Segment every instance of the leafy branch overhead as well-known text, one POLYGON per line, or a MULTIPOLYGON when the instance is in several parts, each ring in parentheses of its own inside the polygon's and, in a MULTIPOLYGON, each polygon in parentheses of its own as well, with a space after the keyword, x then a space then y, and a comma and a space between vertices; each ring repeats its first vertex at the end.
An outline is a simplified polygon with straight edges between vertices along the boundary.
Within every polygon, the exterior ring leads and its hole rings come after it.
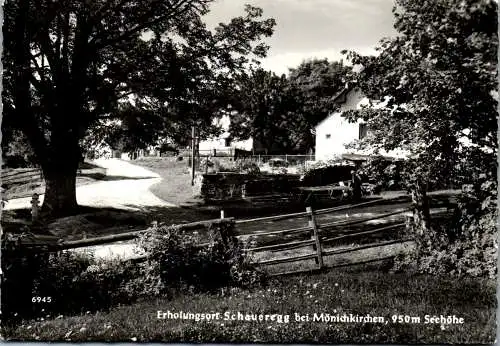
POLYGON ((361 65, 364 69, 356 76, 358 84, 370 99, 386 103, 384 107, 377 111, 351 112, 350 117, 354 119, 361 117, 368 121, 373 135, 369 140, 372 145, 381 144, 384 149, 389 150, 399 147, 409 149, 417 160, 416 166, 427 179, 447 179, 469 160, 473 159, 478 171, 486 172, 492 177, 496 177, 496 164, 497 141, 497 53, 498 47, 497 16, 497 5, 496 1, 482 0, 467 1, 449 0, 414 2, 406 0, 398 0, 393 10, 396 19, 395 27, 399 34, 394 38, 384 39, 378 48, 378 56, 362 56, 354 52, 347 53, 353 63, 361 65))
MULTIPOLYGON (((209 30, 202 19, 207 14, 212 0, 143 0, 77 1, 21 0, 6 2, 5 7, 4 46, 4 118, 8 136, 9 129, 20 129, 26 135, 46 178, 55 180, 59 177, 73 179, 85 140, 100 135, 107 137, 107 124, 123 122, 125 132, 135 131, 134 122, 151 124, 144 128, 145 134, 129 145, 139 147, 154 141, 159 137, 177 134, 184 137, 188 127, 195 124, 213 131, 210 126, 213 118, 224 114, 227 107, 226 91, 233 89, 234 79, 256 58, 265 57, 268 48, 262 39, 272 35, 275 22, 273 18, 265 19, 261 9, 247 5, 243 16, 234 18, 226 24, 221 23, 215 30, 209 30)), ((59 191, 60 196, 68 193, 59 191)))

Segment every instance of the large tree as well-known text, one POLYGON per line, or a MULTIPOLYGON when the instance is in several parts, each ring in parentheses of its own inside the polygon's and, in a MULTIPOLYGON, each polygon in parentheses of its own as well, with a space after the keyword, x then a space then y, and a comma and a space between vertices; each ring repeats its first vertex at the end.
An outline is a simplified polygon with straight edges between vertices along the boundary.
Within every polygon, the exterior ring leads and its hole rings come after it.
POLYGON ((234 136, 240 138, 247 138, 252 137, 260 142, 270 153, 283 154, 304 153, 314 148, 315 142, 313 131, 315 126, 339 106, 335 103, 335 98, 344 87, 351 68, 337 62, 330 62, 326 59, 314 59, 305 61, 297 67, 290 70, 288 75, 279 76, 269 71, 258 69, 240 79, 239 87, 235 94, 234 111, 231 126, 231 131, 234 136))
POLYGON ((385 102, 385 108, 353 112, 349 115, 353 120, 360 117, 367 121, 372 133, 366 140, 369 145, 389 150, 400 147, 409 150, 411 159, 407 161, 409 169, 408 181, 417 207, 415 215, 422 232, 429 228, 429 213, 426 198, 426 192, 429 185, 452 182, 471 183, 480 176, 496 183, 497 127, 497 59, 498 39, 497 2, 492 0, 441 0, 425 1, 397 0, 394 9, 397 37, 385 39, 380 43, 378 56, 362 56, 353 52, 348 55, 353 62, 362 66, 362 72, 357 75, 357 83, 371 100, 385 102))
POLYGON ((247 75, 243 75, 239 80, 238 89, 233 95, 233 113, 231 119, 230 133, 233 137, 243 139, 252 138, 256 141, 260 142, 267 153, 293 153, 302 149, 304 145, 301 130, 306 131, 307 124, 303 116, 297 111, 299 104, 296 92, 287 79, 285 75, 280 76, 260 68, 247 75))
POLYGON ((220 24, 213 32, 204 25, 203 16, 208 13, 211 0, 20 0, 5 2, 3 96, 5 124, 20 129, 26 135, 44 174, 46 189, 43 208, 54 216, 71 213, 77 205, 75 187, 77 166, 82 154, 82 140, 87 136, 93 136, 92 130, 104 121, 146 117, 158 126, 158 134, 182 130, 192 125, 204 126, 225 107, 221 91, 230 88, 231 80, 243 70, 252 56, 265 57, 267 47, 260 39, 273 33, 274 19, 262 19, 262 10, 247 5, 245 15, 231 20, 228 24, 220 24))

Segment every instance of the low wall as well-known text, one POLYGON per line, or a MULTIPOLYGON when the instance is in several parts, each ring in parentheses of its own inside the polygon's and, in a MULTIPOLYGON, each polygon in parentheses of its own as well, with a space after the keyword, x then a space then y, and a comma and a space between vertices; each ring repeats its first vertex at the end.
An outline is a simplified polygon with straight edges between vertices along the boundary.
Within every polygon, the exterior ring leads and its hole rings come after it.
POLYGON ((215 174, 204 174, 201 179, 200 194, 205 202, 226 201, 233 201, 242 200, 245 195, 253 195, 279 193, 286 193, 294 191, 300 183, 300 179, 299 175, 283 175, 261 174, 257 175, 253 174, 228 172, 220 172, 215 174))

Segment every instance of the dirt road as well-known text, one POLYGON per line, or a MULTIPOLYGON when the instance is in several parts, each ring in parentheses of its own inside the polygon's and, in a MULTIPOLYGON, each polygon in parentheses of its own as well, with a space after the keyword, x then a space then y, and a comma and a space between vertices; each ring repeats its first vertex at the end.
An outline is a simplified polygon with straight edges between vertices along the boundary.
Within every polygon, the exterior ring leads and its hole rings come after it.
MULTIPOLYGON (((170 207, 175 205, 162 200, 149 191, 149 188, 161 180, 159 175, 146 169, 118 159, 100 159, 93 162, 99 166, 107 169, 106 178, 99 182, 77 187, 76 192, 78 204, 83 206, 100 207, 106 207, 129 210, 137 210, 143 207, 170 207)), ((31 207, 31 197, 9 200, 5 206, 4 210, 22 209, 31 207)), ((43 201, 43 194, 40 197, 41 204, 43 201)))

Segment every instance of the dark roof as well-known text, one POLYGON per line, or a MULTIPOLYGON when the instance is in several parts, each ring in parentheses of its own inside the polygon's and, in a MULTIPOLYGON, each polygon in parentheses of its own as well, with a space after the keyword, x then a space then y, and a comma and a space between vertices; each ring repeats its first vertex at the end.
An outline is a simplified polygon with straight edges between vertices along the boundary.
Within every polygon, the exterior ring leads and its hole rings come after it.
POLYGON ((346 102, 346 97, 348 93, 356 87, 355 83, 346 83, 346 84, 342 90, 335 96, 334 95, 334 100, 333 100, 335 103, 342 104, 346 102))
MULTIPOLYGON (((356 84, 351 82, 352 83, 346 83, 343 89, 335 95, 333 101, 339 105, 345 103, 347 100, 347 96, 349 92, 356 88, 356 84)), ((330 113, 324 117, 316 123, 315 127, 317 126, 332 114, 330 113)))

